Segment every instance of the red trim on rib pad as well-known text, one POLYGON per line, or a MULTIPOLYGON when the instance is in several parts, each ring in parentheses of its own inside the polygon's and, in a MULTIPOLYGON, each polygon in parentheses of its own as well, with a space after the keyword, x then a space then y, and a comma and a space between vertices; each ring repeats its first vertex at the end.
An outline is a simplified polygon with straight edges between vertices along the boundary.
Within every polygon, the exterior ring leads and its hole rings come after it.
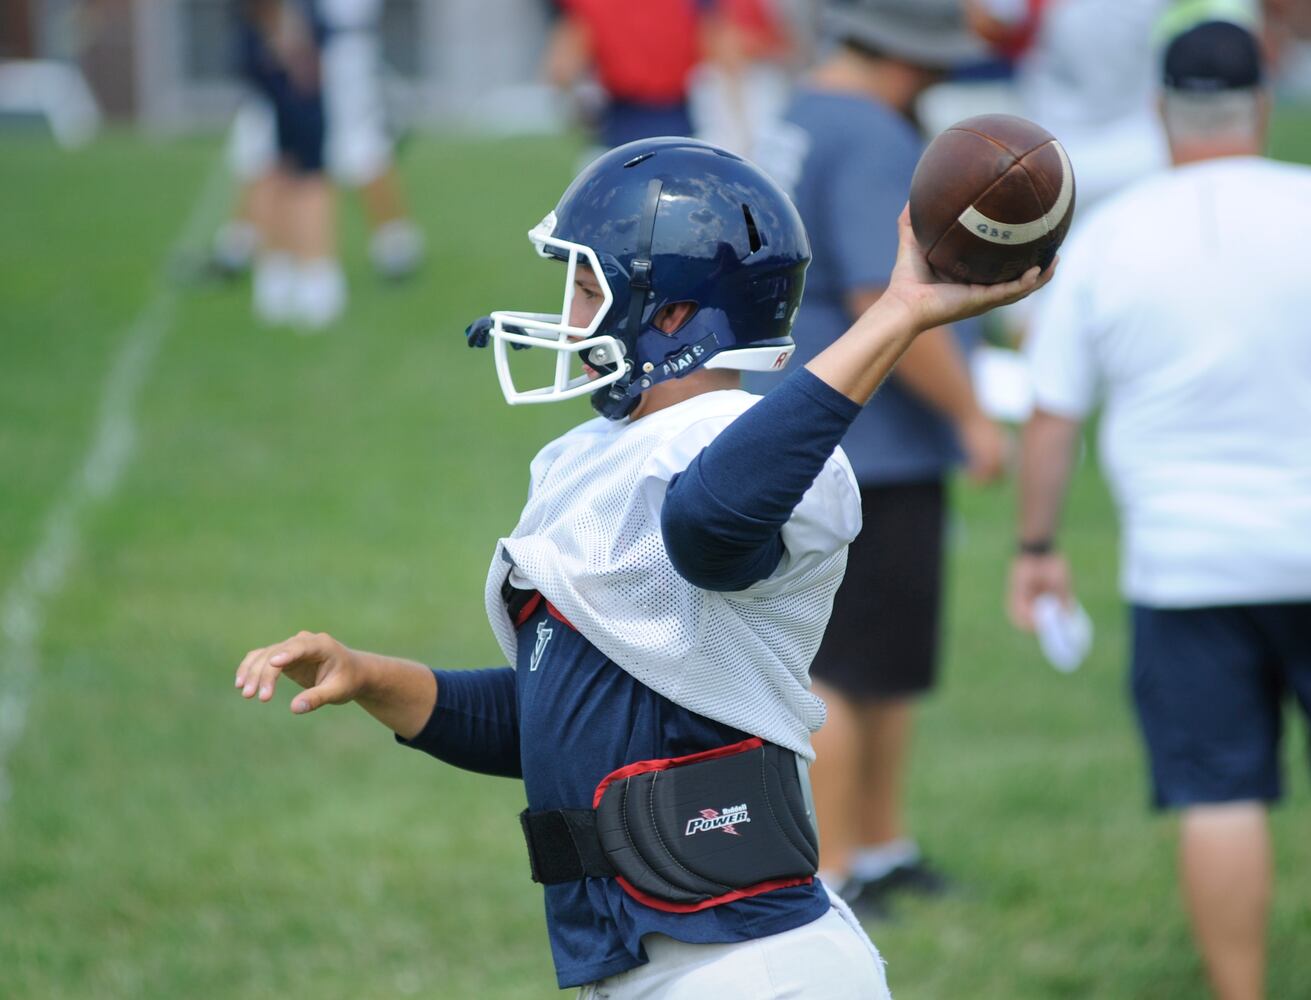
POLYGON ((649 907, 667 912, 682 913, 690 913, 783 888, 809 884, 813 881, 813 877, 782 879, 759 883, 744 889, 737 890, 696 903, 678 903, 662 900, 645 893, 638 889, 621 876, 615 876, 615 880, 629 896, 649 907))
POLYGON ((598 785, 594 793, 593 808, 597 808, 608 786, 614 781, 628 778, 643 773, 666 770, 680 766, 733 755, 763 746, 763 740, 758 737, 753 737, 738 743, 676 758, 656 759, 635 762, 624 766, 605 776, 598 785))

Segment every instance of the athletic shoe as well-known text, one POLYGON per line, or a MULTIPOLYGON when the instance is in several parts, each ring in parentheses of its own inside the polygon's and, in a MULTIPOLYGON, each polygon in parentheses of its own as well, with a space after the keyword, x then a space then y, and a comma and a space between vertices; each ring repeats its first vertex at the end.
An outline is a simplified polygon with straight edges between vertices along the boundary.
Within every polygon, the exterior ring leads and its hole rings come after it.
POLYGON ((292 323, 302 332, 317 332, 337 321, 345 310, 347 295, 345 278, 339 263, 330 257, 300 263, 297 269, 293 288, 292 323))
POLYGON ((397 281, 410 277, 421 265, 424 257, 426 242, 423 232, 410 220, 398 219, 381 226, 370 239, 369 255, 376 272, 385 279, 397 281))
POLYGON ((297 269, 295 261, 286 253, 270 252, 261 254, 256 261, 252 278, 252 297, 254 314, 259 321, 267 325, 282 325, 291 323, 296 319, 297 269))
POLYGON ((951 892, 951 883, 946 877, 922 860, 898 866, 879 878, 868 880, 851 879, 842 894, 857 915, 864 919, 885 919, 890 915, 895 896, 904 895, 935 897, 951 892))
POLYGON ((885 895, 865 891, 868 884, 855 879, 849 879, 838 893, 849 906, 854 914, 863 922, 884 922, 892 919, 892 912, 889 900, 885 895))

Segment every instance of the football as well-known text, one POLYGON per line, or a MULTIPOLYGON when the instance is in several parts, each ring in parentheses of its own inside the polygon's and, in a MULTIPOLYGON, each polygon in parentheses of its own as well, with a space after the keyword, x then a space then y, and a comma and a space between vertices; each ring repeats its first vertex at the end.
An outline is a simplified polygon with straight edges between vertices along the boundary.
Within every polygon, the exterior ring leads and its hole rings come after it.
POLYGON ((935 272, 951 281, 990 284, 1013 280, 1035 265, 1046 268, 1053 260, 1074 216, 1075 180, 1067 154, 1058 141, 1043 128, 1017 115, 989 114, 965 119, 944 130, 927 146, 914 173, 909 194, 910 218, 915 237, 935 272))

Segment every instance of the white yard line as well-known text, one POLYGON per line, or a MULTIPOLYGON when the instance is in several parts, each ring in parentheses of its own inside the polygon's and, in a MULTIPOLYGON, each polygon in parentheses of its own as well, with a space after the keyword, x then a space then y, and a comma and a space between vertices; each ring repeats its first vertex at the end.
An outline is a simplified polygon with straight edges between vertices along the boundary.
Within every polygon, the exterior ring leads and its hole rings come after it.
MULTIPOLYGON (((0 815, 11 791, 7 760, 23 736, 29 705, 40 674, 39 648, 46 623, 47 606, 62 592, 80 550, 82 527, 89 513, 116 491, 136 444, 135 405, 175 318, 181 292, 165 261, 146 305, 128 326, 104 380, 91 447, 46 516, 39 541, 5 592, 0 607, 0 815)), ((219 220, 230 184, 221 160, 213 166, 171 250, 197 247, 219 220)))

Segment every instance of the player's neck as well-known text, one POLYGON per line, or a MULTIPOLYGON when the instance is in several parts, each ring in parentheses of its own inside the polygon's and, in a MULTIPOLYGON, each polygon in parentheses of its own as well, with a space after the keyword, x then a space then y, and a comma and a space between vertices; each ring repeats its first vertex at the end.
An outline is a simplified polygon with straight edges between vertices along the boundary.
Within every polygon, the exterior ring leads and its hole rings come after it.
POLYGON ((840 48, 811 73, 809 80, 812 86, 825 91, 856 94, 880 101, 908 118, 912 118, 916 100, 933 80, 935 76, 929 71, 893 60, 871 58, 845 48, 840 48))
POLYGON ((741 377, 737 371, 725 369, 698 369, 684 378, 658 383, 643 393, 637 406, 630 415, 630 420, 635 420, 707 392, 741 388, 741 377))

